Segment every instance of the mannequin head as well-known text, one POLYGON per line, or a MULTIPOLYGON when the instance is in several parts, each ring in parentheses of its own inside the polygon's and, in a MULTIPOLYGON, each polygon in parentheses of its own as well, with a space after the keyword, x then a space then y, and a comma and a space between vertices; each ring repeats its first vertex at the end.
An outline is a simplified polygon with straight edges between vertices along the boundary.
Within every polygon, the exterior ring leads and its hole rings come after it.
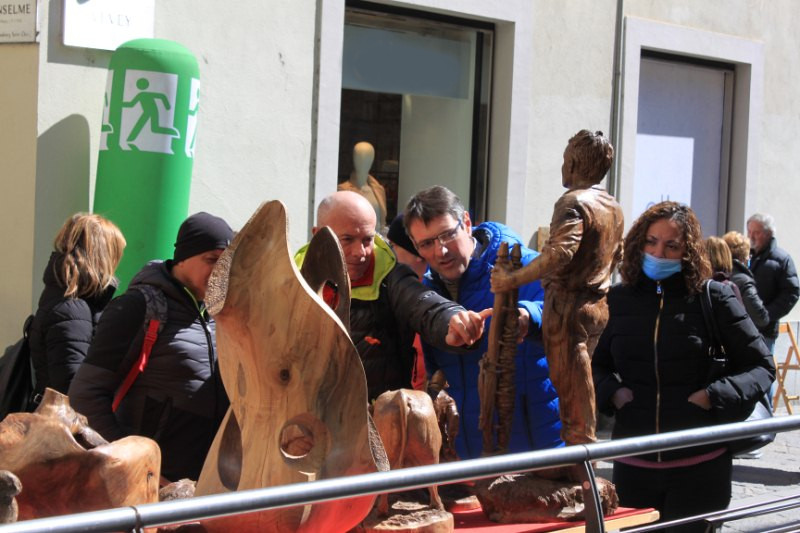
POLYGON ((367 179, 375 156, 375 151, 373 146, 368 142, 362 142, 355 144, 353 151, 354 175, 358 186, 363 186, 367 183, 367 179))

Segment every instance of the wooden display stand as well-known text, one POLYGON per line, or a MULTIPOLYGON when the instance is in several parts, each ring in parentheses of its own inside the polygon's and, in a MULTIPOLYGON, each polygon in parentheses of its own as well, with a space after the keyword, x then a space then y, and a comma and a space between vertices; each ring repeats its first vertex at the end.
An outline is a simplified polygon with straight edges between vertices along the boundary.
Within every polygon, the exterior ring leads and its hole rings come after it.
MULTIPOLYGON (((455 512, 455 530, 467 533, 541 533, 549 532, 570 533, 582 533, 586 531, 585 523, 581 522, 563 522, 506 524, 498 524, 487 519, 481 510, 455 512)), ((644 509, 618 508, 615 512, 604 519, 604 527, 606 531, 610 531, 652 523, 659 519, 659 512, 651 508, 644 509)))
POLYGON ((800 399, 800 395, 789 395, 786 388, 785 380, 789 370, 800 370, 800 353, 794 333, 788 323, 782 322, 779 326, 779 335, 784 333, 789 335, 789 347, 784 362, 779 364, 776 358, 776 378, 777 386, 775 395, 773 401, 773 406, 777 407, 780 398, 783 398, 784 404, 789 414, 793 414, 792 406, 790 402, 800 399))
MULTIPOLYGON (((216 321, 220 372, 232 405, 212 445, 197 484, 196 496, 266 487, 373 472, 386 463, 380 440, 371 432, 368 416, 366 378, 358 355, 341 320, 302 278, 288 251, 286 211, 282 203, 274 201, 262 205, 223 254, 210 279, 206 302, 216 321)), ((206 521, 202 525, 209 531, 346 531, 360 522, 371 510, 375 496, 363 496, 292 508, 268 510, 206 521)), ((322 280, 343 280, 345 266, 339 251, 339 262, 330 260, 326 268, 335 274, 317 277, 322 280)))

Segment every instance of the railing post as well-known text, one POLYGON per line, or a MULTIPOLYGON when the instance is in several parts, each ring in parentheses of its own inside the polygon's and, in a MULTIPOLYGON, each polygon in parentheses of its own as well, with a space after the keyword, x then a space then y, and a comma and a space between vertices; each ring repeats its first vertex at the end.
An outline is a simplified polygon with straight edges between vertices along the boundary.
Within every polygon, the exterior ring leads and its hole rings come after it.
POLYGON ((587 532, 598 533, 605 533, 604 520, 601 503, 598 491, 593 468, 591 461, 587 461, 582 462, 583 468, 579 470, 581 474, 581 485, 584 503, 585 529, 587 532))

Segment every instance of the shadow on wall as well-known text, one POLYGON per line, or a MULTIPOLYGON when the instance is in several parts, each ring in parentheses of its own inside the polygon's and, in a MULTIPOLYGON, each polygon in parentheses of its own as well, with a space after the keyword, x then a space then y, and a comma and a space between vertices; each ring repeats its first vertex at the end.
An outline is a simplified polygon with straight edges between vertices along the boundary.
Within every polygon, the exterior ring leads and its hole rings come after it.
POLYGON ((63 44, 63 20, 64 0, 50 0, 48 4, 47 29, 47 62, 91 67, 108 68, 112 52, 104 50, 84 48, 68 47, 63 44))
POLYGON ((37 143, 37 156, 35 194, 34 260, 33 309, 36 309, 39 296, 43 287, 42 274, 53 248, 53 241, 58 230, 65 220, 75 212, 88 212, 90 207, 90 132, 87 120, 81 115, 73 114, 61 120, 39 136, 37 143))

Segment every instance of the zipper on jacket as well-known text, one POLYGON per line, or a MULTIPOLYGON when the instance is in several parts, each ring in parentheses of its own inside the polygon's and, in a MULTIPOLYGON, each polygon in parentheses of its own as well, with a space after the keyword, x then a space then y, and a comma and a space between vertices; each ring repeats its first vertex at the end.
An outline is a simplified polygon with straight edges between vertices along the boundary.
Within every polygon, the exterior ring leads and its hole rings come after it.
MULTIPOLYGON (((660 323, 660 319, 664 303, 664 293, 660 281, 657 282, 656 294, 660 296, 658 312, 656 317, 653 342, 654 356, 654 365, 656 384, 656 409, 655 432, 656 434, 660 433, 660 406, 661 402, 660 389, 660 383, 658 349, 658 342, 660 323)), ((657 463, 662 461, 660 450, 657 454, 657 463)))

